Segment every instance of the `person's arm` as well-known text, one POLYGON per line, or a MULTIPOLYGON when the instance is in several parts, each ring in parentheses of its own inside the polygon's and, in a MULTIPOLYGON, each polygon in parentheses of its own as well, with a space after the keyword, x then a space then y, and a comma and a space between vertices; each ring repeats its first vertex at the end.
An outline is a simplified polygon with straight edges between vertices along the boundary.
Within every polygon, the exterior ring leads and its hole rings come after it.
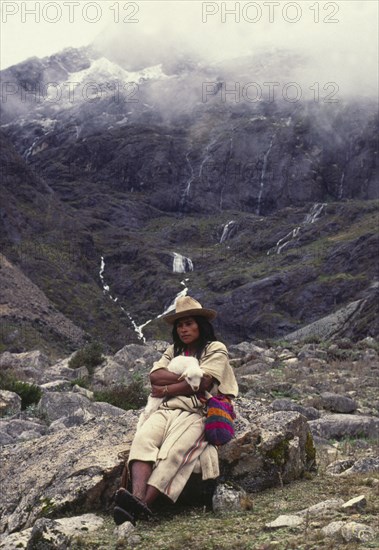
POLYGON ((212 376, 204 375, 201 382, 199 390, 194 391, 188 383, 184 380, 179 380, 179 376, 165 369, 158 369, 150 374, 151 387, 152 387, 151 395, 154 397, 178 396, 179 395, 187 396, 192 395, 198 392, 208 391, 212 387, 213 383, 212 376))

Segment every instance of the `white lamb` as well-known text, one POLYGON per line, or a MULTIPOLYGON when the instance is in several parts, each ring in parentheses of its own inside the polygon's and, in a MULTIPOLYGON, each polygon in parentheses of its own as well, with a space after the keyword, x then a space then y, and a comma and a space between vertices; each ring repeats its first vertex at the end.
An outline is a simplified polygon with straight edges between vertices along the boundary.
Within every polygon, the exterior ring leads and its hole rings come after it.
MULTIPOLYGON (((194 391, 198 390, 204 373, 201 368, 198 361, 195 357, 183 356, 175 356, 170 362, 167 368, 170 372, 180 375, 179 380, 185 379, 194 391)), ((152 397, 150 394, 145 408, 140 415, 137 426, 137 430, 140 428, 151 414, 156 411, 164 400, 164 398, 152 397)))

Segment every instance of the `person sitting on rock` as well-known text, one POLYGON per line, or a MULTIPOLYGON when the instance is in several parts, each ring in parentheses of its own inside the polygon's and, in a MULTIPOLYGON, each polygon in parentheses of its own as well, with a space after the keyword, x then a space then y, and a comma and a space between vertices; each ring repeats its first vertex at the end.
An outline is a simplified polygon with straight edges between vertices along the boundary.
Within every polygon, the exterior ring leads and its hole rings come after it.
POLYGON ((137 518, 151 515, 150 506, 161 493, 175 503, 192 473, 202 473, 202 480, 216 479, 219 475, 218 453, 216 447, 208 443, 204 436, 205 414, 205 406, 201 396, 205 391, 209 391, 212 395, 221 394, 230 398, 238 396, 238 388, 234 373, 229 363, 226 345, 216 340, 213 327, 210 321, 217 315, 214 310, 203 308, 199 302, 188 296, 177 298, 175 312, 162 317, 172 327, 173 343, 163 354, 162 358, 155 363, 150 373, 152 396, 166 398, 159 409, 149 416, 135 435, 131 447, 127 466, 131 481, 132 493, 123 487, 115 493, 114 520, 118 525, 128 520, 135 525, 137 518), (180 355, 196 356, 204 373, 199 391, 195 392, 185 380, 179 380, 179 376, 167 370, 167 366, 173 357, 180 355))

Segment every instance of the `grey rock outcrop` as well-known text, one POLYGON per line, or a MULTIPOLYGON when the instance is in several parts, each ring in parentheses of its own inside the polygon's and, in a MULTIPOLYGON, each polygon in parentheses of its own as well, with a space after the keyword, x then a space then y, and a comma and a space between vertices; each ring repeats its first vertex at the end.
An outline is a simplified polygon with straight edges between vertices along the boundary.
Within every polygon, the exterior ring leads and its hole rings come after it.
POLYGON ((312 434, 327 439, 338 439, 349 436, 350 437, 377 437, 379 432, 379 418, 364 416, 344 414, 328 414, 319 419, 310 421, 309 424, 312 434))
POLYGON ((99 510, 108 506, 119 481, 125 457, 132 439, 137 420, 137 413, 130 411, 117 418, 105 417, 94 419, 81 426, 60 430, 37 440, 6 447, 1 450, 1 463, 0 482, 2 488, 0 510, 0 531, 9 533, 32 526, 39 517, 66 512, 80 505, 82 512, 99 510), (18 465, 17 476, 14 475, 14 464, 18 465))
POLYGON ((351 413, 355 411, 358 407, 357 403, 352 399, 346 396, 333 393, 329 392, 323 392, 321 395, 322 406, 326 409, 333 412, 340 413, 351 413))

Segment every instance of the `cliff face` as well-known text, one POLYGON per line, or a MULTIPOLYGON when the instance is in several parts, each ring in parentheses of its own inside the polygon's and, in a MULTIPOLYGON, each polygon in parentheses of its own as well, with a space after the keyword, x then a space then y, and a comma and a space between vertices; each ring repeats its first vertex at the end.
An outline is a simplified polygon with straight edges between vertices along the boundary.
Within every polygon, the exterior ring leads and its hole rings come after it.
MULTIPOLYGON (((160 65, 132 73, 91 49, 69 50, 42 60, 33 59, 2 72, 13 92, 2 105, 4 134, 19 153, 6 146, 2 157, 6 178, 3 221, 5 253, 25 271, 73 321, 117 347, 137 336, 133 322, 138 326, 159 315, 185 285, 199 299, 218 308, 221 314, 216 325, 224 339, 235 342, 247 338, 281 336, 324 316, 360 297, 376 278, 378 173, 377 156, 377 117, 375 105, 367 99, 340 100, 336 103, 312 99, 292 102, 283 98, 248 101, 244 95, 230 97, 224 92, 232 74, 226 64, 208 67, 190 62, 168 68, 160 65), (76 260, 66 263, 67 276, 56 279, 57 266, 42 252, 49 268, 40 268, 31 244, 23 266, 14 248, 38 240, 59 249, 69 242, 76 260), (49 84, 54 80, 61 95, 55 97, 49 84), (233 324, 225 323, 233 312, 233 324), (105 307, 105 317, 98 312, 105 307)), ((266 78, 272 58, 242 60, 234 69, 242 85, 249 74, 266 78)), ((278 61, 287 67, 287 81, 303 61, 287 54, 278 61)), ((160 327, 153 321, 144 330, 148 336, 162 336, 160 327)))

